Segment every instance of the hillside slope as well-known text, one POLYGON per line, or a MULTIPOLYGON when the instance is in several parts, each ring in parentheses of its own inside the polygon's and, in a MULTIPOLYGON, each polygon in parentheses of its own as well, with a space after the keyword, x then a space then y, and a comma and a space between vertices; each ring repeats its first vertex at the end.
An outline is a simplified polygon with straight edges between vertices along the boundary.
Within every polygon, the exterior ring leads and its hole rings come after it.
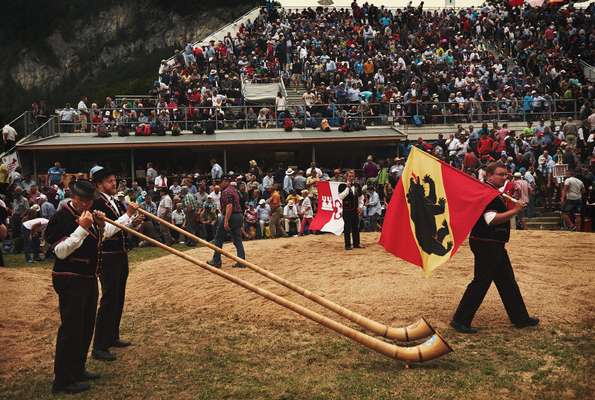
POLYGON ((86 94, 93 100, 101 100, 108 95, 133 93, 142 94, 147 92, 156 76, 160 58, 170 57, 175 49, 181 49, 185 43, 194 41, 232 21, 257 5, 259 0, 197 1, 186 0, 171 2, 160 0, 121 1, 109 0, 55 0, 51 1, 23 0, 6 4, 4 21, 0 28, 0 90, 0 120, 5 121, 16 116, 29 107, 32 101, 45 99, 51 107, 60 105, 66 101, 76 101, 80 95, 86 94))

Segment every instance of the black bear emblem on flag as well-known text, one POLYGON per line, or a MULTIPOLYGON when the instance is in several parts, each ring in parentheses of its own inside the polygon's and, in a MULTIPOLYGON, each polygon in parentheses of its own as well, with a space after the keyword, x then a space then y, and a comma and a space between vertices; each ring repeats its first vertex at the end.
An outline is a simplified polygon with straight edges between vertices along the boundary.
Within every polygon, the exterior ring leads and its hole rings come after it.
POLYGON ((429 175, 425 175, 421 184, 419 177, 415 176, 410 178, 410 183, 408 192, 406 196, 410 207, 410 215, 415 228, 415 236, 418 243, 422 250, 428 254, 434 254, 442 256, 448 253, 453 247, 453 243, 450 239, 444 247, 443 243, 444 239, 451 236, 448 224, 446 220, 444 220, 440 229, 437 229, 436 216, 445 213, 446 202, 444 198, 437 199, 435 186, 435 182, 429 175), (425 187, 423 183, 427 184, 429 188, 429 192, 426 197, 425 187))

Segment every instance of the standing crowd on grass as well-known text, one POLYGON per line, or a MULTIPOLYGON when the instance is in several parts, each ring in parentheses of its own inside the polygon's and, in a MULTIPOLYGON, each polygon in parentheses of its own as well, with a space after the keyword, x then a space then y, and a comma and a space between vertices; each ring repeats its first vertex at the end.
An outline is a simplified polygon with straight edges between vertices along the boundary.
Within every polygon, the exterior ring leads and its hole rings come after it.
MULTIPOLYGON (((595 123, 595 112, 584 122, 568 119, 561 122, 541 120, 535 123, 530 122, 520 131, 510 130, 506 124, 460 125, 447 139, 441 135, 434 141, 417 140, 400 146, 397 157, 380 159, 368 154, 357 173, 357 184, 363 194, 360 224, 365 231, 377 231, 382 227, 384 213, 390 201, 403 170, 406 158, 413 145, 482 181, 485 177, 485 166, 492 161, 501 161, 509 172, 509 182, 504 189, 508 194, 530 204, 518 221, 519 229, 525 228, 525 218, 535 216, 538 208, 545 211, 561 211, 562 227, 569 230, 583 230, 588 219, 592 221, 595 202, 594 178, 595 174, 595 131, 587 128, 595 123)), ((117 196, 125 203, 135 202, 145 210, 208 241, 213 240, 217 223, 221 215, 221 181, 225 176, 239 196, 243 219, 242 235, 245 240, 307 235, 312 233, 310 225, 318 207, 317 183, 321 181, 343 181, 346 169, 341 166, 320 166, 313 162, 309 166, 283 165, 265 165, 252 159, 243 171, 224 171, 222 166, 213 158, 210 171, 166 171, 159 168, 159 160, 147 164, 143 181, 119 179, 117 196)), ((58 161, 49 168, 44 182, 35 181, 31 175, 22 176, 18 168, 9 175, 0 167, 1 198, 0 205, 5 251, 23 253, 27 262, 40 261, 42 256, 41 234, 50 217, 69 201, 68 183, 85 177, 68 173, 58 161)), ((147 218, 140 229, 143 233, 168 245, 178 242, 193 246, 193 241, 147 218)), ((129 236, 130 247, 148 245, 129 236)), ((51 253, 46 251, 44 257, 51 257, 51 253)))

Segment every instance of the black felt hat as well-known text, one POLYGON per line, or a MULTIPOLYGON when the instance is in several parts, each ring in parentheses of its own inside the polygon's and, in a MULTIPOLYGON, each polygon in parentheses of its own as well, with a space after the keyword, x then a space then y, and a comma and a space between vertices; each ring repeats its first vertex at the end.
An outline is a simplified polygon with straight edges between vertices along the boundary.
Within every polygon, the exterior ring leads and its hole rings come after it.
POLYGON ((104 179, 112 175, 114 175, 114 172, 102 166, 96 165, 90 171, 90 175, 91 179, 94 183, 98 183, 102 181, 104 179))
POLYGON ((86 200, 90 200, 94 199, 95 195, 95 185, 91 182, 87 180, 77 180, 69 185, 70 191, 71 191, 71 195, 75 195, 81 198, 86 200))

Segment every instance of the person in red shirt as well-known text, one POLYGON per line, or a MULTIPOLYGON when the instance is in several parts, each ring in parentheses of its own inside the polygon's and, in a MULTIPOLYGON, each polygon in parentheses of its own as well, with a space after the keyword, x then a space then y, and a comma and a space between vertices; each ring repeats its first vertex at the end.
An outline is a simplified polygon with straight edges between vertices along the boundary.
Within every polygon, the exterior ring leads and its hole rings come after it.
POLYGON ((463 162, 463 170, 467 172, 473 171, 479 166, 480 162, 479 160, 473 151, 472 147, 468 147, 463 162))
POLYGON ((484 131, 481 135, 478 145, 478 152, 481 159, 487 158, 494 150, 494 140, 484 131))
POLYGON ((550 46, 548 47, 551 47, 551 42, 554 40, 556 33, 554 29, 554 25, 550 25, 549 27, 545 29, 544 34, 545 37, 547 41, 550 46))

